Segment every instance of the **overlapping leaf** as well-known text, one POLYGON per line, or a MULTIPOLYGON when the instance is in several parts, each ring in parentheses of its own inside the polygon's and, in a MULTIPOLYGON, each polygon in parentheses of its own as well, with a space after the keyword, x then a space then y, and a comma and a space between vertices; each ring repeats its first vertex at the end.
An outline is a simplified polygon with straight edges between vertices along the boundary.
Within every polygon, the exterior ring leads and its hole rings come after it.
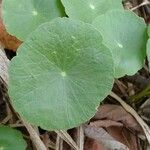
POLYGON ((28 35, 40 25, 41 24, 50 21, 55 18, 58 17, 64 16, 64 12, 63 7, 60 1, 58 0, 10 0, 4 0, 2 3, 2 7, 3 19, 5 26, 9 33, 24 41, 28 35))
POLYGON ((123 9, 122 2, 122 0, 61 0, 65 8, 67 15, 71 18, 72 18, 84 21, 85 22, 91 23, 98 15, 103 14, 109 10, 114 9, 123 9))
POLYGON ((93 24, 99 31, 102 35, 105 45, 112 51, 113 59, 114 57, 115 69, 115 76, 116 78, 121 77, 127 74, 127 75, 131 75, 135 74, 138 70, 142 68, 144 61, 146 53, 146 43, 147 37, 146 30, 146 26, 144 22, 140 17, 136 16, 133 12, 121 10, 112 10, 103 15, 99 16, 94 20, 93 24))
POLYGON ((18 131, 1 125, 0 128, 0 150, 25 150, 27 145, 26 144, 26 143, 23 138, 22 134, 18 131))
POLYGON ((9 72, 10 77, 9 92, 12 99, 13 105, 16 110, 31 123, 42 127, 43 128, 52 130, 61 129, 66 129, 74 127, 90 119, 94 114, 99 103, 101 101, 108 95, 112 87, 114 70, 112 57, 110 52, 102 43, 102 37, 91 25, 78 21, 74 21, 70 19, 64 18, 63 19, 59 18, 52 22, 44 24, 37 29, 25 42, 19 49, 18 56, 11 61, 9 72))
POLYGON ((1 13, 2 15, 1 10, 2 12, 1 8, 1 5, 2 1, 0 0, 0 43, 3 47, 4 48, 11 50, 16 51, 16 50, 19 46, 21 43, 18 39, 8 34, 8 32, 7 32, 3 23, 1 13))

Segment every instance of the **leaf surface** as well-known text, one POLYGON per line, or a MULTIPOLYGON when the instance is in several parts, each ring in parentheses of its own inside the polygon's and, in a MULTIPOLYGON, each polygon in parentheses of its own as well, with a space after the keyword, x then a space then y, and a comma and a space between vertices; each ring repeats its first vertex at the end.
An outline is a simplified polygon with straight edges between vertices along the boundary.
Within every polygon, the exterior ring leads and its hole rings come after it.
POLYGON ((146 25, 142 18, 139 17, 131 11, 117 10, 112 10, 103 15, 99 16, 94 20, 93 25, 98 29, 102 36, 105 44, 112 52, 113 58, 114 58, 115 68, 115 77, 117 78, 121 77, 125 75, 131 75, 135 74, 138 70, 142 68, 146 54, 146 47, 145 47, 147 39, 146 29, 146 25))
POLYGON ((65 18, 59 18, 49 23, 44 24, 37 29, 18 50, 18 56, 12 60, 9 70, 10 80, 9 89, 9 93, 12 98, 13 104, 16 110, 31 123, 42 127, 43 128, 52 130, 61 129, 66 129, 74 127, 86 121, 92 117, 96 111, 96 109, 99 104, 109 93, 112 87, 114 70, 112 57, 110 51, 102 43, 102 37, 91 25, 65 18))
POLYGON ((64 12, 63 7, 60 1, 58 0, 10 0, 4 0, 2 3, 2 10, 3 20, 7 30, 8 30, 9 33, 15 36, 21 40, 24 41, 30 33, 36 29, 40 24, 50 21, 55 18, 60 17, 65 15, 64 12))
POLYGON ((123 9, 122 2, 122 0, 61 0, 65 8, 65 10, 67 14, 70 18, 72 18, 84 21, 84 22, 91 23, 98 15, 103 14, 109 10, 116 9, 123 9))
POLYGON ((22 134, 18 131, 8 127, 0 125, 0 150, 25 150, 27 145, 23 138, 22 134))

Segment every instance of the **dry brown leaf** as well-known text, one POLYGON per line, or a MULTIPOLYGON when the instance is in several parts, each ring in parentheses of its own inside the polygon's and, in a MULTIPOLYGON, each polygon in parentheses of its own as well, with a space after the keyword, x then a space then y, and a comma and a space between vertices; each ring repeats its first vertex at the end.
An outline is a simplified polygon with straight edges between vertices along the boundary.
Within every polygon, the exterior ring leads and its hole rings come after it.
MULTIPOLYGON (((142 130, 140 126, 137 122, 128 112, 124 110, 124 108, 118 105, 114 105, 106 104, 107 105, 103 105, 99 107, 98 111, 94 117, 94 119, 99 120, 111 120, 113 121, 122 123, 125 127, 135 131, 142 132, 142 130)), ((107 127, 107 124, 106 125, 107 127)))
POLYGON ((129 150, 129 148, 127 146, 116 140, 102 128, 97 128, 89 126, 86 126, 85 129, 85 135, 88 137, 96 140, 103 144, 103 147, 108 150, 129 150))
POLYGON ((4 25, 3 24, 1 14, 2 14, 1 11, 1 6, 2 0, 0 0, 0 44, 5 48, 9 50, 11 50, 15 52, 22 42, 15 37, 10 35, 6 30, 4 25))
POLYGON ((107 150, 103 145, 102 143, 98 141, 93 139, 87 138, 86 142, 85 143, 84 150, 107 150))
POLYGON ((130 150, 138 150, 139 148, 139 144, 138 139, 136 133, 132 134, 134 133, 132 133, 127 129, 123 127, 109 127, 106 129, 109 134, 118 141, 122 143, 123 143, 123 144, 128 146, 130 150))
POLYGON ((111 126, 120 126, 120 127, 124 125, 122 123, 110 120, 97 120, 99 121, 94 121, 90 123, 90 126, 97 127, 102 127, 107 128, 111 126))
POLYGON ((142 118, 149 123, 150 123, 150 98, 146 100, 145 103, 143 103, 139 110, 139 113, 142 118))
POLYGON ((98 111, 94 117, 94 118, 96 121, 91 122, 90 125, 92 127, 97 127, 101 128, 102 127, 106 129, 106 130, 109 134, 112 137, 117 141, 125 145, 131 150, 138 150, 139 146, 139 144, 137 140, 137 133, 142 133, 142 130, 140 126, 134 118, 129 113, 125 111, 123 107, 117 105, 113 105, 107 104, 99 107, 98 111))
POLYGON ((125 101, 121 99, 118 95, 111 91, 110 96, 112 97, 121 104, 124 109, 134 117, 141 127, 142 128, 145 135, 149 144, 150 144, 150 129, 146 122, 142 119, 136 111, 129 105, 125 102, 123 102, 125 101))

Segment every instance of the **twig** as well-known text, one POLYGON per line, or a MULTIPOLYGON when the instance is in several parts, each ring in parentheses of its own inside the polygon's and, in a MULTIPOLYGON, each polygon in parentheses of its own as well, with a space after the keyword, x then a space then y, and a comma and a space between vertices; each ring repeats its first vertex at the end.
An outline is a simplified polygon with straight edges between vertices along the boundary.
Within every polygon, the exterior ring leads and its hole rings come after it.
POLYGON ((125 110, 131 114, 137 121, 141 126, 149 143, 150 145, 150 128, 148 126, 143 120, 132 107, 127 104, 117 95, 113 92, 111 92, 110 96, 117 100, 125 109, 125 110))
POLYGON ((56 146, 54 146, 50 143, 49 145, 48 143, 48 148, 55 150, 56 150, 55 147, 56 146))
POLYGON ((10 124, 9 126, 13 128, 24 127, 24 125, 22 124, 10 124))
POLYGON ((41 140, 37 133, 32 126, 23 119, 21 118, 22 121, 24 125, 28 131, 30 135, 30 137, 34 144, 37 150, 47 150, 47 149, 44 144, 41 140))
POLYGON ((127 88, 122 82, 117 79, 116 78, 115 82, 123 95, 124 95, 127 99, 128 95, 125 89, 127 89, 127 88))
POLYGON ((83 150, 84 148, 84 135, 83 126, 82 125, 78 127, 77 130, 77 144, 80 150, 83 150))
POLYGON ((59 130, 61 131, 55 131, 63 140, 67 142, 70 146, 76 150, 80 150, 79 149, 77 145, 68 133, 65 131, 59 130))
POLYGON ((56 145, 56 146, 55 150, 63 150, 63 141, 61 137, 57 134, 56 145))
POLYGON ((7 115, 7 117, 3 119, 0 123, 1 124, 6 124, 12 117, 12 115, 7 115))
POLYGON ((137 6, 132 8, 131 11, 133 11, 143 6, 148 5, 150 4, 150 2, 147 0, 145 0, 145 1, 141 3, 141 4, 137 6))
POLYGON ((59 135, 57 133, 56 145, 56 149, 54 150, 59 150, 60 148, 59 149, 60 145, 60 139, 61 139, 59 135))

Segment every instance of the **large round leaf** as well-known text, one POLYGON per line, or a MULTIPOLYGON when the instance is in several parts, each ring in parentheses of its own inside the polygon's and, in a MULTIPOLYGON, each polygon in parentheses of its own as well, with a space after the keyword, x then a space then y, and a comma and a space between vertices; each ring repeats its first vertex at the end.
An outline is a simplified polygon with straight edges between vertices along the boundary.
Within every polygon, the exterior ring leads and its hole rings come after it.
POLYGON ((61 0, 65 8, 66 12, 68 15, 68 16, 72 18, 81 20, 85 22, 91 23, 98 15, 103 14, 109 10, 114 9, 123 9, 122 2, 122 0, 61 0))
POLYGON ((2 126, 1 124, 0 129, 0 150, 25 150, 27 145, 22 136, 22 135, 19 131, 12 129, 8 127, 2 126))
POLYGON ((11 61, 9 72, 10 76, 9 93, 12 98, 12 101, 15 109, 25 118, 31 123, 42 127, 43 128, 52 130, 57 129, 66 129, 74 127, 86 121, 92 117, 96 111, 96 109, 101 101, 108 95, 112 87, 113 81, 113 62, 111 53, 102 43, 101 35, 91 25, 65 18, 60 18, 50 23, 47 23, 39 27, 27 40, 19 49, 18 56, 11 61))
POLYGON ((127 75, 131 75, 135 74, 138 70, 142 68, 144 61, 146 53, 146 43, 147 37, 146 30, 146 26, 144 22, 140 17, 136 16, 133 12, 129 11, 119 10, 114 10, 110 11, 105 14, 98 17, 94 20, 93 25, 99 30, 102 35, 105 45, 111 49, 114 60, 115 66, 115 76, 116 78, 121 77, 127 74, 127 75))
POLYGON ((25 40, 27 36, 41 24, 52 20, 53 19, 60 16, 64 16, 64 12, 63 7, 60 1, 61 0, 3 0, 2 6, 3 18, 4 23, 9 33, 17 37, 22 40, 25 40))

